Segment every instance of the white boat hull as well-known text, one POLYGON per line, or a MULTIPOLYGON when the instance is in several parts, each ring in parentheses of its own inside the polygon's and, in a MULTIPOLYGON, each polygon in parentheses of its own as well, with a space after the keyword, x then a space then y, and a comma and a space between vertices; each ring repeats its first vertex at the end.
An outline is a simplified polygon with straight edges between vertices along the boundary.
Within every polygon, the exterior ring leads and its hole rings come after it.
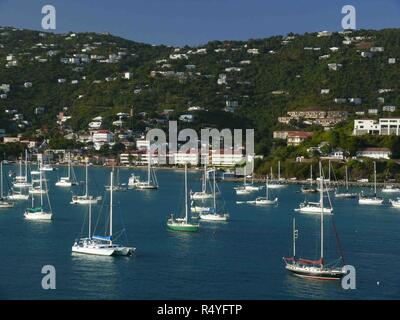
MULTIPOLYGON (((314 214, 321 214, 321 208, 317 207, 307 206, 303 207, 302 207, 295 209, 295 211, 303 213, 314 214)), ((324 213, 322 214, 332 214, 332 211, 334 211, 330 208, 323 208, 322 212, 324 213)))
POLYGON ((96 198, 92 197, 73 197, 71 203, 72 204, 81 204, 85 205, 90 204, 97 204, 103 198, 99 197, 96 198))
POLYGON ((208 213, 210 214, 204 213, 206 214, 200 214, 199 216, 201 220, 210 221, 227 221, 229 218, 229 214, 218 214, 208 213))
POLYGON ((52 218, 52 213, 43 212, 39 213, 31 213, 25 212, 24 215, 25 219, 30 220, 51 220, 52 218))
POLYGON ((276 198, 272 200, 263 198, 258 198, 260 199, 256 199, 254 203, 257 205, 273 205, 278 203, 278 198, 276 198))
POLYGON ((360 198, 358 202, 359 204, 368 205, 382 205, 384 201, 383 199, 377 198, 360 198))
POLYGON ((399 208, 400 210, 400 200, 389 200, 390 204, 391 202, 392 207, 397 208, 399 208))
POLYGON ((192 194, 191 193, 190 198, 194 200, 199 200, 212 199, 213 197, 213 195, 208 193, 198 192, 196 192, 192 194))
POLYGON ((29 199, 29 195, 19 194, 13 194, 15 195, 10 195, 6 198, 9 200, 24 201, 25 201, 29 199))

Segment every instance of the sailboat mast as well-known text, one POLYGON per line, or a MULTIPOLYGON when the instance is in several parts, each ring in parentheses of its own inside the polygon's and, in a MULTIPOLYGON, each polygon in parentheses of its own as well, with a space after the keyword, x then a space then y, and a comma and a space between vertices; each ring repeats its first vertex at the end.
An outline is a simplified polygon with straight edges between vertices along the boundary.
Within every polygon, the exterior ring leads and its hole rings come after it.
POLYGON ((88 194, 88 160, 86 160, 85 171, 86 176, 85 181, 85 195, 87 198, 88 194))
POLYGON ((25 148, 25 180, 27 183, 28 178, 27 180, 28 175, 27 170, 27 151, 25 148))
POLYGON ((205 160, 204 169, 204 173, 203 188, 203 192, 206 193, 207 185, 207 165, 205 160))
POLYGON ((148 185, 150 185, 150 178, 151 162, 151 158, 150 154, 151 156, 150 149, 150 144, 149 142, 148 153, 148 185))
POLYGON ((376 163, 374 160, 374 193, 376 197, 376 163))
POLYGON ((188 220, 188 200, 187 183, 187 165, 185 162, 185 221, 187 224, 188 220))
POLYGON ((91 212, 92 214, 91 210, 92 210, 91 202, 89 202, 89 218, 88 233, 88 237, 90 240, 91 236, 91 212))
POLYGON ((213 198, 214 212, 216 215, 216 189, 215 174, 215 167, 213 170, 213 198))
POLYGON ((70 155, 69 153, 68 162, 68 178, 70 181, 71 175, 71 164, 70 155))
POLYGON ((323 211, 324 209, 323 190, 323 183, 322 166, 320 161, 319 165, 320 177, 320 198, 321 218, 321 225, 320 229, 321 245, 321 252, 320 256, 321 260, 321 265, 323 264, 324 250, 324 215, 323 211))
POLYGON ((346 182, 346 186, 347 192, 349 188, 348 187, 348 175, 347 164, 345 167, 345 174, 346 182))
POLYGON ((268 185, 268 175, 266 175, 266 200, 268 200, 268 192, 269 194, 268 185))
POLYGON ((280 181, 280 161, 278 161, 278 181, 280 181))
POLYGON ((110 238, 110 242, 112 245, 112 232, 113 212, 113 169, 110 174, 110 187, 111 185, 110 192, 110 235, 109 233, 110 238))
POLYGON ((40 201, 41 209, 43 212, 43 196, 42 181, 42 177, 41 162, 38 163, 40 163, 39 168, 40 168, 39 171, 39 175, 40 191, 40 201))
POLYGON ((1 176, 0 185, 1 183, 0 190, 1 188, 0 193, 0 199, 4 198, 3 197, 3 162, 2 160, 0 166, 1 170, 0 168, 1 174, 0 172, 1 176))
POLYGON ((293 217, 293 257, 297 256, 296 255, 296 230, 295 221, 295 217, 293 217))

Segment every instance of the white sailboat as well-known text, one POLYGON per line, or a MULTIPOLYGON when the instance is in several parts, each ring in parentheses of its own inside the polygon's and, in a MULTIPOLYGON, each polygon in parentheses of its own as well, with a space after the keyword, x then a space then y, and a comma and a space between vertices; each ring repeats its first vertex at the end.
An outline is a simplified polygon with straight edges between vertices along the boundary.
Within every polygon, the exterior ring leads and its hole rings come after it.
POLYGON ((214 168, 213 175, 213 206, 211 210, 204 212, 199 213, 199 218, 206 221, 226 221, 230 218, 228 213, 219 213, 217 209, 216 200, 216 183, 215 170, 214 168))
POLYGON ((61 187, 70 187, 78 185, 73 171, 71 161, 70 156, 69 154, 68 165, 68 175, 60 178, 55 184, 56 186, 61 187))
POLYGON ((274 199, 270 199, 269 196, 269 191, 268 176, 266 176, 266 196, 264 197, 257 197, 255 201, 255 204, 258 205, 271 205, 276 204, 278 203, 278 199, 276 196, 274 199))
POLYGON ((394 200, 390 199, 389 201, 392 207, 395 208, 399 208, 400 210, 400 198, 398 198, 394 200))
POLYGON ((1 161, 0 166, 0 209, 5 208, 10 208, 14 207, 14 203, 10 201, 9 201, 4 197, 3 190, 3 161, 1 161))
POLYGON ((317 193, 318 191, 317 189, 313 187, 313 167, 311 163, 310 168, 310 185, 308 186, 303 186, 301 189, 302 192, 305 193, 317 193))
POLYGON ((140 181, 136 184, 135 188, 141 190, 155 190, 159 188, 158 183, 156 175, 154 170, 151 165, 151 159, 152 159, 150 151, 150 147, 149 145, 148 152, 148 158, 147 177, 147 181, 140 181))
POLYGON ((213 195, 212 193, 207 192, 208 176, 207 169, 207 165, 205 160, 204 167, 204 174, 202 178, 202 190, 198 192, 191 192, 190 194, 190 198, 194 200, 199 200, 212 199, 213 195))
MULTIPOLYGON (((345 272, 339 267, 337 262, 332 265, 325 264, 324 251, 324 185, 323 187, 324 181, 321 173, 320 186, 320 212, 319 210, 320 218, 320 258, 317 260, 313 260, 297 258, 296 253, 296 240, 298 237, 298 231, 295 224, 295 218, 293 218, 293 257, 284 257, 285 267, 288 271, 299 277, 324 280, 339 280, 344 276, 345 272)), ((337 261, 343 260, 341 256, 337 261)), ((320 172, 322 172, 321 167, 320 163, 320 172)))
POLYGON ((359 204, 368 205, 382 205, 384 200, 383 198, 379 197, 377 197, 376 180, 376 163, 375 161, 373 162, 374 166, 374 194, 372 195, 364 195, 363 192, 360 194, 359 193, 359 198, 358 202, 359 204))
POLYGON ((348 179, 348 173, 347 164, 345 167, 345 181, 346 191, 344 192, 338 192, 338 190, 335 191, 335 198, 344 199, 352 199, 357 197, 357 195, 358 194, 349 192, 348 179))
POLYGON ((88 237, 76 240, 72 247, 72 252, 76 253, 85 254, 105 256, 130 256, 135 252, 136 248, 131 247, 127 247, 113 242, 113 171, 111 171, 110 176, 110 196, 109 219, 109 235, 105 236, 96 236, 91 234, 91 202, 89 202, 89 224, 88 237))
POLYGON ((392 185, 386 185, 381 191, 385 193, 400 193, 400 188, 396 187, 392 185))
POLYGON ((45 210, 43 200, 43 194, 45 193, 40 193, 40 206, 35 206, 34 203, 35 195, 31 193, 32 203, 31 207, 26 209, 24 213, 24 215, 25 219, 30 220, 51 220, 52 218, 52 211, 49 197, 47 191, 47 187, 46 180, 42 178, 42 171, 40 171, 40 175, 39 179, 40 183, 40 186, 39 186, 41 190, 46 190, 45 194, 46 194, 48 204, 48 208, 49 209, 45 210), (42 181, 45 181, 44 187, 43 185, 42 181))
MULTIPOLYGON (((117 167, 116 171, 114 167, 113 166, 112 170, 115 171, 115 180, 113 184, 113 191, 117 191, 115 192, 122 191, 126 191, 127 189, 127 185, 119 182, 119 170, 117 167)), ((105 187, 107 191, 110 191, 111 186, 110 185, 106 185, 105 187)))
POLYGON ((95 197, 91 195, 89 195, 88 190, 88 161, 86 161, 85 168, 85 194, 80 196, 76 195, 72 196, 72 199, 71 204, 85 204, 83 205, 90 204, 97 204, 102 198, 101 196, 95 197))
POLYGON ((187 166, 185 163, 185 217, 183 218, 175 218, 173 214, 171 214, 171 215, 167 222, 167 228, 174 231, 196 232, 199 228, 199 224, 193 223, 189 221, 189 216, 188 211, 189 213, 188 202, 188 198, 187 177, 187 166))
POLYGON ((301 213, 314 214, 332 214, 333 210, 331 202, 328 191, 326 191, 328 197, 329 203, 329 207, 325 207, 320 204, 323 204, 323 196, 324 198, 323 187, 324 181, 322 173, 322 166, 320 162, 320 180, 319 178, 320 188, 319 186, 320 197, 319 202, 310 202, 306 200, 300 204, 299 208, 297 208, 294 210, 301 213))
POLYGON ((287 187, 287 185, 282 183, 282 180, 280 176, 280 161, 278 161, 278 180, 276 181, 273 180, 272 167, 271 168, 271 182, 269 184, 269 188, 272 189, 278 189, 287 187))
POLYGON ((244 172, 243 185, 241 186, 235 187, 235 191, 237 195, 247 195, 251 193, 251 191, 250 189, 245 186, 247 186, 246 179, 247 175, 246 170, 246 165, 244 168, 244 172))
POLYGON ((28 182, 28 165, 27 154, 27 150, 25 150, 25 173, 26 174, 22 175, 22 161, 20 158, 19 167, 19 175, 16 176, 14 181, 13 183, 13 187, 18 188, 29 188, 31 185, 32 184, 28 182))
MULTIPOLYGON (((43 160, 41 166, 40 170, 43 171, 53 171, 55 170, 51 164, 49 163, 51 162, 45 163, 43 160)), ((46 156, 45 159, 48 159, 46 156)))

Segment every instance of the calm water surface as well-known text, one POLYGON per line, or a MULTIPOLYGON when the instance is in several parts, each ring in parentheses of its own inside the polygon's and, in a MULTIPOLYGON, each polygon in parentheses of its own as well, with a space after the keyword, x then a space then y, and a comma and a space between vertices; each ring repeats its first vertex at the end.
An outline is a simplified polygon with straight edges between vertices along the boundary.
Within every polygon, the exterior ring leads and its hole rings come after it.
MULTIPOLYGON (((287 274, 281 257, 291 255, 292 245, 291 239, 293 211, 304 198, 299 186, 292 186, 272 192, 279 197, 279 206, 259 207, 243 204, 235 204, 237 200, 251 200, 256 194, 240 198, 233 193, 234 183, 224 182, 220 184, 226 208, 232 217, 228 223, 201 223, 201 230, 195 234, 175 233, 167 230, 165 224, 167 216, 172 212, 181 212, 183 199, 183 173, 169 170, 158 170, 157 174, 160 186, 159 191, 139 191, 131 190, 115 193, 115 230, 126 229, 127 243, 137 248, 137 254, 130 258, 101 257, 71 254, 71 247, 75 239, 80 236, 82 228, 86 231, 87 207, 69 204, 72 190, 53 186, 58 177, 66 174, 66 168, 61 167, 56 171, 46 173, 50 190, 49 194, 54 215, 52 222, 36 222, 23 220, 23 212, 28 203, 21 202, 14 208, 0 211, 0 299, 314 299, 400 299, 400 277, 397 272, 400 268, 400 210, 392 209, 387 205, 380 207, 359 206, 356 200, 334 200, 335 220, 347 264, 355 265, 357 272, 357 289, 344 291, 338 282, 309 281, 287 274), (57 272, 57 290, 42 290, 41 285, 41 269, 43 265, 53 265, 57 272)), ((319 217, 296 214, 299 232, 298 253, 306 258, 318 258, 319 242, 318 235, 319 217)), ((90 191, 105 195, 102 186, 108 183, 110 169, 90 168, 90 191)), ((93 206, 94 226, 100 214, 97 230, 101 233, 106 222, 107 198, 105 205, 93 206)), ((329 222, 326 231, 327 259, 338 256, 332 230, 329 222)), ((200 173, 189 173, 189 185, 194 190, 200 190, 200 173)), ((120 181, 126 183, 132 170, 120 169, 120 181)), ((84 181, 84 168, 74 168, 79 179, 84 181)), ((144 177, 145 171, 135 170, 144 177)), ((14 168, 5 166, 5 172, 14 168)), ((73 189, 77 193, 81 191, 78 187, 73 189)))

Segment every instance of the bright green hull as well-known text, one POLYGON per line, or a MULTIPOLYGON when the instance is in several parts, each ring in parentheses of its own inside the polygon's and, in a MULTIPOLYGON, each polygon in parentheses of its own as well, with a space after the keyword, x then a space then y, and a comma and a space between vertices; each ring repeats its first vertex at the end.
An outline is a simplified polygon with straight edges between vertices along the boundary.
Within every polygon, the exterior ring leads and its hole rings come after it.
POLYGON ((189 224, 185 225, 179 224, 171 224, 167 223, 167 228, 174 231, 194 232, 195 232, 199 230, 199 225, 189 224))

